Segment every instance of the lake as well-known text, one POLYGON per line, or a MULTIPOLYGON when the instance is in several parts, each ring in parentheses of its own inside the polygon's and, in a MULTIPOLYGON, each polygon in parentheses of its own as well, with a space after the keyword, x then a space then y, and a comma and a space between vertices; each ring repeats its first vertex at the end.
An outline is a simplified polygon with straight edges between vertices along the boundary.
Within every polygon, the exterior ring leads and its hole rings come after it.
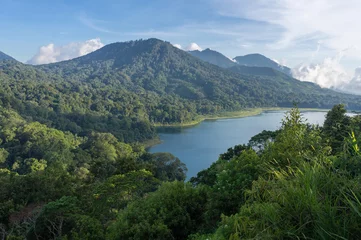
MULTIPOLYGON (((226 152, 228 148, 232 147, 238 144, 247 144, 250 138, 264 130, 276 130, 281 126, 281 122, 286 111, 267 111, 255 116, 240 118, 212 120, 207 120, 193 127, 183 128, 164 128, 159 130, 159 135, 162 143, 148 149, 149 152, 169 152, 185 163, 188 169, 187 178, 193 177, 200 171, 209 167, 213 162, 217 160, 220 154, 226 152)), ((322 125, 324 121, 327 112, 302 112, 303 117, 310 123, 322 125)))

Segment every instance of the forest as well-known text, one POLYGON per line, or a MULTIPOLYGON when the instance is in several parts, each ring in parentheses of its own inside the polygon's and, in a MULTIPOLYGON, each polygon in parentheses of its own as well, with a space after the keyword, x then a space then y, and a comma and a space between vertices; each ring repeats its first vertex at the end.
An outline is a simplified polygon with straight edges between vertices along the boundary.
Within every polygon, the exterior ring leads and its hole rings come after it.
POLYGON ((24 64, 11 59, 0 61, 0 106, 8 107, 16 111, 26 120, 37 121, 50 127, 65 131, 84 137, 89 135, 92 131, 112 133, 120 142, 132 143, 137 142, 143 143, 156 138, 155 125, 181 124, 195 121, 201 116, 219 114, 223 112, 241 111, 250 108, 275 107, 292 107, 295 102, 301 108, 320 108, 329 109, 342 102, 348 110, 361 110, 361 97, 324 89, 313 83, 303 82, 270 68, 260 68, 241 66, 225 69, 203 61, 186 52, 173 47, 170 43, 154 39, 109 44, 92 53, 75 59, 51 64, 35 66, 24 64))
POLYGON ((347 110, 361 110, 361 97, 323 89, 313 83, 301 82, 275 70, 263 68, 261 74, 255 75, 260 69, 241 67, 226 69, 207 63, 161 40, 151 39, 110 44, 88 55, 71 60, 47 65, 30 66, 9 58, 0 62, 0 239, 135 239, 215 239, 357 239, 361 232, 361 193, 360 189, 361 163, 361 117, 346 115, 347 110), (248 144, 231 147, 208 167, 186 182, 187 166, 170 153, 147 153, 144 143, 157 137, 155 125, 183 123, 195 120, 199 116, 258 107, 292 107, 295 102, 299 107, 330 108, 323 126, 309 125, 296 107, 285 115, 281 128, 276 131, 264 131, 251 138, 248 144))
POLYGON ((13 110, 1 108, 0 121, 0 236, 5 239, 218 239, 358 239, 361 232, 361 193, 360 189, 361 163, 360 139, 361 135, 361 116, 348 116, 343 105, 335 105, 327 114, 323 127, 306 123, 297 107, 293 109, 284 116, 281 128, 276 131, 264 131, 251 138, 248 144, 234 146, 224 153, 207 169, 200 172, 188 182, 184 181, 187 168, 181 161, 168 153, 148 154, 141 145, 122 143, 110 133, 93 133, 83 137, 49 127, 38 122, 26 120, 13 110))

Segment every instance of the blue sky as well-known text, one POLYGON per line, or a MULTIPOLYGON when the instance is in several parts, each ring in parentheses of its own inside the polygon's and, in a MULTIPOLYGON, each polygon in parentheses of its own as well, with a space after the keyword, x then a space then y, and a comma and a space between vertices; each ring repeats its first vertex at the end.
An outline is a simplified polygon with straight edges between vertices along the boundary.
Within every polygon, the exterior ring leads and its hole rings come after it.
POLYGON ((36 0, 0 0, 0 50, 23 62, 27 62, 35 56, 38 64, 61 60, 83 54, 112 42, 154 37, 169 41, 173 44, 180 44, 184 49, 191 43, 196 43, 203 49, 210 48, 221 52, 230 57, 258 52, 291 67, 307 73, 305 79, 325 85, 335 84, 341 77, 343 81, 349 81, 355 68, 361 65, 361 34, 361 27, 356 23, 360 22, 361 1, 357 0, 340 1, 336 0, 251 0, 155 0, 151 1, 135 0, 105 0, 101 1, 65 0, 54 1, 36 0))

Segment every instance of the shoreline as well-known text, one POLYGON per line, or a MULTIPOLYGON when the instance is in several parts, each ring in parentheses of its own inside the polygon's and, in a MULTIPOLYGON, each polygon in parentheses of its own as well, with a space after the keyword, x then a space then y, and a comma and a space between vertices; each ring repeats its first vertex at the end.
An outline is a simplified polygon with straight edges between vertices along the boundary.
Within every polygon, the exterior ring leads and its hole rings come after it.
MULTIPOLYGON (((256 116, 268 111, 285 111, 293 109, 291 108, 282 108, 275 107, 271 108, 257 108, 241 110, 242 111, 225 112, 213 115, 199 116, 199 119, 184 123, 168 124, 152 124, 157 128, 163 128, 192 127, 198 125, 204 121, 211 120, 228 119, 243 118, 247 117, 256 116)), ((158 135, 156 138, 148 140, 142 143, 146 150, 152 147, 162 143, 158 135)), ((321 112, 327 112, 331 109, 304 108, 299 108, 300 112, 310 111, 321 112)))
POLYGON ((146 140, 147 141, 140 143, 144 146, 145 150, 146 150, 152 147, 162 143, 162 142, 159 137, 158 135, 157 137, 156 137, 152 139, 146 140))
MULTIPOLYGON (((204 121, 211 120, 226 119, 241 118, 255 116, 262 114, 263 112, 272 111, 284 111, 290 110, 293 108, 282 108, 274 107, 272 108, 256 108, 248 109, 237 111, 225 112, 212 115, 202 115, 198 117, 198 119, 189 122, 181 123, 168 124, 164 124, 156 123, 152 125, 156 127, 156 128, 169 127, 169 128, 176 127, 192 127, 197 125, 204 121)), ((328 112, 330 109, 305 108, 299 108, 300 112, 309 111, 311 111, 328 112)))

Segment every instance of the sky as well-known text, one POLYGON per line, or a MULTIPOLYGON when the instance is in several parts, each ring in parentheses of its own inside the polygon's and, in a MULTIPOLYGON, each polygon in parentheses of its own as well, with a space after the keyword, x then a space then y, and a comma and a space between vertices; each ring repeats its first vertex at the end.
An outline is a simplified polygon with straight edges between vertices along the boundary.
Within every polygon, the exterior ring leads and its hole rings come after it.
POLYGON ((0 0, 0 50, 24 63, 39 64, 60 61, 83 55, 95 50, 109 43, 140 39, 157 38, 168 41, 184 50, 212 48, 231 58, 251 53, 260 53, 292 68, 295 77, 301 80, 315 82, 324 87, 344 88, 348 84, 361 81, 361 42, 361 0, 355 0, 196 0, 101 0, 75 0, 32 0, 0 0))

